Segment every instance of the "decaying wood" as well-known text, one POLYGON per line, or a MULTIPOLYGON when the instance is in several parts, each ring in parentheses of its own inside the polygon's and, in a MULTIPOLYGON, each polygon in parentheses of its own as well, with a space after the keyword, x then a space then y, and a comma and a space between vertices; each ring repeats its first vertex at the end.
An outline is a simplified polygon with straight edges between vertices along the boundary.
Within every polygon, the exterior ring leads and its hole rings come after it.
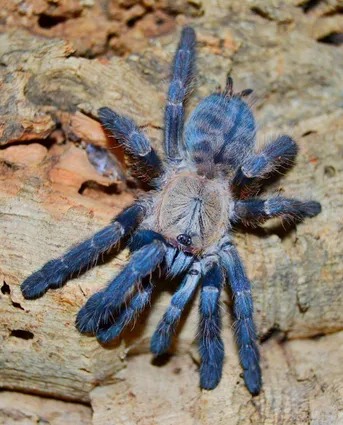
POLYGON ((78 404, 52 399, 39 397, 15 392, 5 391, 1 393, 0 402, 0 423, 6 425, 35 425, 39 424, 60 425, 73 425, 77 424, 88 425, 92 425, 92 413, 90 407, 78 404))
POLYGON ((196 17, 186 18, 183 1, 168 14, 168 2, 125 1, 117 3, 127 15, 116 19, 104 15, 100 42, 90 45, 91 33, 81 39, 69 35, 73 24, 88 21, 102 13, 97 2, 59 2, 55 12, 41 0, 32 2, 34 14, 16 14, 10 3, 2 11, 6 25, 0 35, 0 95, 0 245, 0 301, 1 315, 0 386, 8 391, 0 394, 0 420, 4 423, 36 423, 39 415, 54 424, 68 423, 69 417, 57 417, 53 412, 65 409, 76 424, 91 424, 89 407, 62 401, 66 400, 90 404, 93 410, 93 424, 164 424, 339 424, 343 423, 343 299, 342 268, 343 188, 342 178, 343 116, 340 97, 343 87, 342 46, 317 41, 341 31, 342 17, 338 0, 314 7, 310 2, 222 1, 192 2, 196 17), (226 357, 223 380, 213 392, 199 391, 198 358, 195 341, 197 326, 197 298, 182 323, 173 347, 174 355, 157 364, 149 353, 149 338, 168 304, 173 288, 170 284, 162 282, 150 308, 139 320, 134 330, 128 329, 120 340, 107 347, 100 346, 94 338, 80 335, 74 327, 76 313, 90 295, 101 288, 125 263, 128 254, 124 252, 35 301, 24 300, 18 287, 25 277, 73 244, 91 235, 134 199, 136 192, 122 181, 100 176, 88 161, 83 145, 91 143, 109 147, 126 168, 125 159, 115 141, 107 138, 96 119, 97 109, 106 105, 135 119, 148 133, 157 149, 161 152, 165 83, 181 25, 188 19, 194 25, 199 39, 198 84, 189 107, 224 83, 226 72, 232 72, 237 90, 251 87, 255 89, 255 113, 260 126, 259 144, 282 132, 290 133, 299 143, 300 152, 296 167, 268 188, 269 194, 279 191, 298 198, 319 200, 324 208, 319 216, 287 231, 276 221, 260 229, 235 234, 235 239, 253 285, 256 323, 260 334, 264 385, 260 396, 252 398, 244 387, 231 328, 229 293, 225 294, 223 306, 226 357), (111 46, 104 43, 115 21, 120 35, 126 34, 131 44, 129 51, 118 34, 115 38, 127 59, 110 56, 111 46), (68 17, 49 31, 38 29, 40 16, 68 17), (160 32, 148 24, 157 12, 167 16, 160 32), (90 60, 80 56, 88 49, 99 58, 90 60), (130 18, 137 19, 137 25, 125 26, 130 18), (46 405, 37 395, 52 397, 46 405), (31 23, 31 33, 23 30, 31 23))

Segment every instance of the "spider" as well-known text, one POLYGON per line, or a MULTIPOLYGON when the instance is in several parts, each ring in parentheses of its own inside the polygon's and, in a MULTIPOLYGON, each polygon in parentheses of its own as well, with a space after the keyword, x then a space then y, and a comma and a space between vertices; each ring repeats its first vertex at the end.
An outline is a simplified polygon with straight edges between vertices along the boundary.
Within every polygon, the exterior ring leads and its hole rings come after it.
POLYGON ((204 389, 214 389, 221 379, 224 357, 224 347, 221 335, 220 294, 227 282, 231 288, 237 346, 246 386, 253 396, 261 391, 262 380, 256 330, 253 319, 253 306, 251 287, 238 252, 232 240, 232 227, 237 224, 256 225, 276 216, 300 221, 306 217, 315 217, 321 210, 320 203, 313 201, 301 201, 278 196, 261 199, 255 196, 259 189, 270 176, 293 165, 298 149, 296 144, 289 136, 281 135, 259 152, 255 152, 256 127, 252 111, 244 99, 252 93, 250 89, 234 94, 232 78, 228 76, 225 89, 203 99, 193 111, 184 126, 186 100, 190 92, 195 70, 196 37, 193 28, 185 27, 175 55, 165 111, 164 147, 166 159, 162 162, 145 135, 129 118, 119 115, 107 107, 99 108, 98 115, 105 129, 109 130, 136 162, 137 167, 151 177, 151 189, 121 213, 107 226, 79 245, 73 248, 60 258, 51 260, 22 283, 21 290, 26 299, 40 298, 49 288, 58 288, 77 273, 95 265, 99 257, 115 247, 123 239, 132 253, 128 263, 106 288, 92 295, 77 315, 76 326, 83 333, 93 333, 102 344, 111 341, 149 304, 156 280, 157 270, 170 279, 180 275, 182 280, 151 339, 151 350, 156 356, 167 352, 182 313, 199 285, 201 289, 199 310, 200 316, 198 339, 200 358, 200 386, 204 389))

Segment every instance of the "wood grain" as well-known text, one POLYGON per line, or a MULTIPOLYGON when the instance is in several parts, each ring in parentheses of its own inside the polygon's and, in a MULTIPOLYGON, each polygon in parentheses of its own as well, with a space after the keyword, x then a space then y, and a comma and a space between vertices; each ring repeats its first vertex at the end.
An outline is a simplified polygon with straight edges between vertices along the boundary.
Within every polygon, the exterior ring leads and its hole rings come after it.
MULTIPOLYGON (((343 194, 342 160, 343 144, 343 115, 340 96, 343 89, 343 48, 317 41, 338 27, 339 6, 330 1, 330 13, 336 19, 328 21, 325 7, 306 11, 301 2, 233 1, 207 0, 199 3, 196 16, 187 18, 182 7, 168 17, 174 23, 150 42, 139 23, 130 34, 132 56, 88 58, 75 55, 65 32, 50 38, 25 31, 19 20, 0 34, 1 75, 0 142, 0 314, 0 387, 30 394, 22 406, 36 405, 36 395, 85 403, 93 408, 93 424, 234 424, 285 424, 338 425, 343 423, 343 351, 343 268, 342 264, 343 194), (148 352, 149 340, 175 289, 171 283, 161 282, 150 310, 140 318, 134 330, 129 329, 110 347, 102 347, 93 338, 80 335, 73 326, 76 314, 89 295, 101 288, 125 263, 128 254, 124 252, 35 301, 24 300, 18 286, 32 272, 108 223, 110 219, 133 200, 137 192, 123 183, 98 175, 88 161, 83 146, 89 142, 109 147, 127 167, 114 140, 108 140, 96 120, 96 109, 106 105, 135 119, 151 137, 156 148, 161 151, 164 96, 171 58, 178 39, 181 24, 188 20, 194 25, 199 38, 198 85, 189 103, 190 107, 224 83, 226 73, 231 70, 237 91, 250 87, 255 89, 254 110, 260 126, 259 146, 285 131, 295 138, 301 148, 295 169, 270 185, 265 194, 279 192, 304 199, 314 199, 321 202, 323 210, 319 216, 287 231, 276 221, 267 224, 260 230, 248 230, 234 235, 253 287, 255 318, 261 339, 262 366, 264 386, 260 396, 252 398, 244 387, 231 328, 229 293, 223 296, 225 358, 224 377, 218 388, 211 392, 199 390, 198 361, 195 340, 197 328, 197 298, 183 321, 174 344, 172 357, 157 366, 148 352)), ((10 424, 12 400, 8 395, 0 406, 3 423, 10 424)), ((74 423, 91 423, 79 415, 74 423)))

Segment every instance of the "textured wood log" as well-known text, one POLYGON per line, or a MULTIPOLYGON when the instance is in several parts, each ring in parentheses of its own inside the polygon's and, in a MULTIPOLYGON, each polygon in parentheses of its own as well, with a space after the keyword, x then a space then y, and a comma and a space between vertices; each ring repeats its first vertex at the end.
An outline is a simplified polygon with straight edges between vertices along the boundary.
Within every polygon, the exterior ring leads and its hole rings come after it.
POLYGON ((145 354, 129 359, 128 367, 117 374, 118 381, 112 385, 99 387, 91 392, 91 398, 94 411, 93 421, 94 425, 111 425, 114 417, 117 425, 133 425, 139 423, 143 425, 158 424, 173 425, 178 422, 186 425, 201 424, 287 424, 293 423, 298 425, 317 424, 341 424, 343 420, 343 384, 341 376, 341 363, 343 359, 343 332, 313 340, 296 340, 285 342, 270 340, 262 345, 263 368, 265 385, 262 394, 256 398, 251 398, 244 387, 242 380, 237 374, 238 363, 232 337, 229 332, 225 332, 227 359, 224 369, 224 377, 215 391, 204 391, 200 393, 193 383, 198 381, 198 370, 189 355, 179 355, 171 358, 167 367, 157 367, 149 364, 149 356, 145 354))
POLYGON ((38 424, 61 425, 92 425, 92 412, 90 407, 75 403, 65 402, 57 400, 24 394, 16 392, 2 391, 0 399, 0 423, 6 425, 34 425, 38 424))
MULTIPOLYGON (((126 168, 122 153, 113 140, 108 140, 96 119, 96 109, 106 105, 135 119, 150 135, 156 148, 161 151, 165 82, 179 34, 179 25, 186 21, 183 1, 177 4, 158 33, 158 26, 147 29, 156 13, 168 13, 168 4, 131 1, 120 6, 138 23, 119 31, 128 36, 130 50, 122 46, 126 54, 135 52, 125 59, 108 54, 92 60, 75 55, 94 48, 89 57, 104 53, 103 41, 90 45, 88 40, 70 36, 72 24, 99 16, 99 4, 84 6, 60 1, 57 15, 34 1, 35 13, 24 22, 9 6, 3 10, 7 24, 0 36, 1 75, 0 136, 0 305, 1 317, 0 384, 1 388, 92 404, 94 424, 272 424, 343 424, 342 388, 343 272, 342 262, 343 194, 342 165, 343 137, 343 118, 341 94, 343 87, 342 46, 327 41, 333 33, 340 34, 341 17, 339 1, 315 6, 312 2, 220 1, 193 2, 196 14, 191 20, 197 31, 199 43, 199 83, 190 102, 190 107, 225 81, 225 74, 231 70, 237 90, 252 87, 256 93, 254 110, 260 126, 259 144, 283 132, 289 133, 299 142, 300 150, 296 168, 268 187, 267 193, 282 192, 295 197, 320 200, 323 210, 320 215, 286 232, 277 220, 260 229, 234 235, 253 286, 256 324, 263 342, 261 346, 264 387, 260 397, 251 398, 244 386, 231 328, 229 293, 223 296, 226 357, 223 380, 213 392, 199 391, 198 357, 194 340, 197 327, 197 298, 185 317, 173 347, 175 354, 162 364, 156 365, 148 352, 149 338, 168 304, 174 286, 161 281, 151 308, 139 320, 134 330, 129 329, 110 347, 102 347, 93 338, 80 335, 74 327, 76 313, 90 295, 102 287, 125 263, 128 254, 124 252, 35 301, 24 300, 18 287, 24 278, 73 244, 91 235, 134 199, 136 192, 122 180, 99 175, 89 162, 83 146, 88 142, 110 147, 126 168), (64 16, 71 21, 43 31, 38 30, 39 16, 64 16), (31 33, 19 29, 26 21, 34 25, 31 33)), ((5 395, 0 408, 1 415, 6 418, 15 416, 10 395, 5 395)), ((33 394, 20 399, 25 404, 39 406, 28 413, 43 409, 33 394)))

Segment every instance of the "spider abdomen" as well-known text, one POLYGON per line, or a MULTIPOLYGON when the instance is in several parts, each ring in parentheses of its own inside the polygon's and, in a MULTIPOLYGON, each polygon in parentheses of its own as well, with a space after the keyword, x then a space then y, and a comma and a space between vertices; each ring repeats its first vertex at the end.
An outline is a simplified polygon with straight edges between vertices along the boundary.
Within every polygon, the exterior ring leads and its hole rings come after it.
POLYGON ((201 252, 213 244, 228 226, 228 193, 219 181, 210 180, 189 172, 178 174, 173 177, 162 193, 157 220, 158 229, 169 242, 176 247, 185 251, 196 253, 201 252))
POLYGON ((213 94, 202 101, 194 110, 186 124, 184 141, 186 150, 193 164, 194 162, 199 173, 211 177, 216 176, 216 170, 222 170, 231 175, 243 161, 246 157, 247 153, 251 152, 255 143, 255 132, 256 134, 255 121, 252 112, 248 105, 239 97, 229 97, 222 94, 213 94))

